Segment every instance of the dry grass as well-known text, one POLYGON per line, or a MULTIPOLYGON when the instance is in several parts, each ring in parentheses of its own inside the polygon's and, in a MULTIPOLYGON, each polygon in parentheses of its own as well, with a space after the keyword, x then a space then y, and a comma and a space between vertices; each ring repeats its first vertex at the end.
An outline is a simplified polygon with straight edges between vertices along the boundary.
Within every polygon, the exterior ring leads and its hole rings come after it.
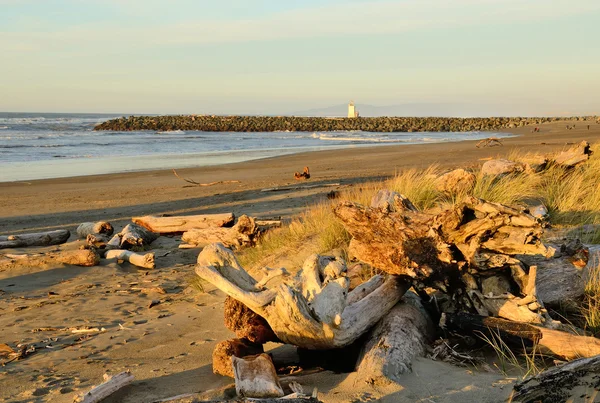
POLYGON ((513 348, 509 347, 499 334, 499 332, 491 331, 490 337, 480 332, 479 336, 485 343, 493 349, 498 360, 494 365, 504 376, 508 376, 517 372, 522 379, 530 376, 537 375, 545 369, 545 365, 543 362, 543 358, 539 352, 537 352, 536 347, 532 347, 530 351, 523 345, 522 354, 516 355, 513 348))
POLYGON ((585 320, 585 325, 586 329, 595 335, 600 333, 600 263, 596 257, 588 265, 589 269, 585 289, 582 311, 582 315, 585 320))

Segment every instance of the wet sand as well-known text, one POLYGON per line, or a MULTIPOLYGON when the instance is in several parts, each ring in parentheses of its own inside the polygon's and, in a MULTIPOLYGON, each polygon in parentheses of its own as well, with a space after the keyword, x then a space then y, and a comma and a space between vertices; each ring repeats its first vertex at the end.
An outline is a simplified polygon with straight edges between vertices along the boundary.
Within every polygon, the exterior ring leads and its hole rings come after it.
MULTIPOLYGON (((14 346, 18 343, 36 344, 37 352, 23 360, 0 367, 0 400, 19 402, 39 401, 70 402, 74 395, 100 382, 105 372, 116 373, 130 368, 137 380, 107 402, 147 402, 180 394, 205 391, 229 384, 232 380, 211 374, 211 353, 216 343, 234 335, 223 326, 223 294, 208 285, 202 294, 189 286, 198 250, 179 250, 177 237, 162 237, 152 245, 157 257, 157 269, 148 271, 138 270, 131 266, 105 262, 94 268, 68 267, 23 268, 0 272, 0 342, 14 346), (68 329, 77 326, 97 326, 105 331, 87 336, 73 333, 68 329), (148 308, 151 300, 160 300, 160 305, 148 308)), ((242 183, 201 187, 189 187, 169 171, 153 171, 0 184, 0 234, 41 229, 64 228, 72 230, 82 221, 109 220, 119 229, 135 214, 188 214, 232 211, 262 217, 288 217, 323 198, 331 188, 316 188, 283 192, 260 192, 264 188, 295 184, 293 173, 309 165, 313 177, 304 184, 339 183, 343 186, 356 186, 363 182, 384 179, 403 169, 438 164, 444 167, 469 166, 482 163, 485 158, 505 155, 516 149, 525 152, 550 153, 585 139, 593 143, 600 141, 600 125, 583 126, 567 131, 564 123, 541 125, 541 133, 531 133, 531 127, 512 130, 521 136, 504 140, 501 147, 477 149, 474 142, 348 149, 295 155, 221 166, 180 170, 179 174, 199 182, 238 180, 242 183)), ((498 373, 481 373, 428 360, 419 360, 401 385, 377 387, 355 383, 353 374, 322 373, 301 378, 299 382, 309 391, 318 386, 321 399, 327 402, 406 401, 489 401, 504 401, 510 390, 510 382, 498 373)), ((276 356, 287 354, 285 347, 270 345, 276 356)), ((63 249, 77 248, 81 242, 73 238, 63 249)), ((21 254, 24 249, 1 251, 21 254)))

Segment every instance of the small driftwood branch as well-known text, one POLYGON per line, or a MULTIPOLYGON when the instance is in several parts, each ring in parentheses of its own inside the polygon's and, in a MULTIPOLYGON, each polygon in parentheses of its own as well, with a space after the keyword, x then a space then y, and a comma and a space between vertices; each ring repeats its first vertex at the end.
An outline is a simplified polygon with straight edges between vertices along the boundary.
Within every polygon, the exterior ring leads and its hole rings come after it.
POLYGON ((233 213, 225 213, 223 214, 212 214, 184 216, 159 217, 155 216, 133 217, 132 222, 147 229, 152 232, 160 234, 167 234, 182 233, 194 229, 199 229, 220 227, 224 227, 233 224, 235 217, 233 213))
POLYGON ((501 140, 499 138, 495 137, 491 137, 479 141, 476 145, 476 148, 480 148, 498 146, 502 146, 503 144, 501 140))
POLYGON ((0 236, 0 249, 7 248, 15 248, 35 246, 46 246, 62 244, 66 242, 70 236, 70 232, 67 230, 56 230, 45 232, 14 235, 0 236))
POLYGON ((77 397, 74 402, 81 403, 97 403, 131 383, 134 379, 134 376, 128 371, 127 371, 111 376, 104 374, 104 383, 94 387, 86 393, 77 397))
POLYGON ((197 186, 206 187, 221 184, 242 183, 238 180, 232 180, 218 181, 207 183, 200 183, 193 180, 184 178, 179 175, 178 174, 175 169, 171 169, 176 177, 186 182, 197 186))
POLYGON ((340 186, 340 183, 330 183, 328 184, 322 184, 293 186, 289 186, 270 188, 261 189, 261 192, 274 192, 281 191, 298 190, 302 190, 323 187, 331 187, 340 186))
POLYGON ((122 261, 127 261, 131 264, 142 268, 149 269, 155 269, 155 256, 154 252, 144 254, 140 254, 126 250, 120 250, 116 249, 114 250, 108 250, 105 255, 105 259, 109 260, 114 259, 122 261))

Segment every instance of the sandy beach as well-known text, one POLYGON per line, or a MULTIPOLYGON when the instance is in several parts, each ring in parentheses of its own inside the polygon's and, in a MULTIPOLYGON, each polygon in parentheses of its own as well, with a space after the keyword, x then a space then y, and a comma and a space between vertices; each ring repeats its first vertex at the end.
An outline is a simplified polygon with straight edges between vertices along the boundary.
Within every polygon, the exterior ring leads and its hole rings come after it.
MULTIPOLYGON (((149 402, 181 394, 206 391, 231 384, 231 379, 212 374, 211 353, 216 343, 233 335, 223 324, 223 293, 208 285, 202 294, 188 286, 199 250, 177 250, 178 237, 162 237, 152 245, 157 257, 157 269, 149 271, 138 270, 131 266, 112 263, 90 268, 72 267, 22 269, 0 272, 0 343, 24 343, 45 346, 29 357, 0 367, 0 400, 16 402, 71 402, 74 395, 100 382, 104 373, 116 373, 130 368, 136 378, 135 382, 106 401, 113 402, 149 402), (88 335, 71 333, 70 329, 79 326, 94 326, 106 330, 88 335), (159 300, 160 304, 148 309, 151 300, 159 300)), ((328 191, 385 179, 404 169, 425 167, 434 164, 445 168, 474 166, 492 157, 505 156, 512 152, 551 153, 583 140, 596 144, 600 139, 600 124, 579 125, 567 131, 563 122, 540 125, 540 131, 533 133, 531 127, 507 130, 517 136, 504 139, 500 147, 476 148, 473 141, 437 144, 367 147, 305 153, 226 165, 177 170, 180 176, 202 183, 236 180, 240 182, 202 187, 189 185, 166 170, 18 182, 0 183, 0 235, 63 228, 73 231, 83 221, 108 220, 119 230, 133 216, 169 214, 179 215, 230 212, 264 218, 290 218, 311 204, 324 200, 328 191), (262 189, 298 184, 292 177, 305 166, 310 166, 311 179, 302 185, 340 184, 336 186, 264 193, 262 189)), ((435 402, 466 401, 495 402, 504 401, 510 392, 510 382, 498 373, 480 373, 420 358, 403 384, 385 387, 369 387, 356 383, 352 374, 322 373, 303 377, 298 381, 308 390, 317 387, 324 402, 408 401, 435 402)), ((283 363, 295 354, 289 347, 273 344, 269 348, 283 363)), ((81 243, 73 236, 63 249, 77 249, 81 243)), ((21 254, 24 249, 2 251, 21 254)))

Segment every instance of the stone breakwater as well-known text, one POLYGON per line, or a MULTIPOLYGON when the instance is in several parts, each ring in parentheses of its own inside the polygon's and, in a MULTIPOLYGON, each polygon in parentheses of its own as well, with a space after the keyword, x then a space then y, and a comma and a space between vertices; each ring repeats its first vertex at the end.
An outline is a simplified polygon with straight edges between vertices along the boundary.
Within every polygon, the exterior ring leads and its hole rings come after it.
POLYGON ((307 132, 340 131, 395 132, 461 132, 495 130, 533 125, 557 121, 566 121, 573 124, 580 121, 586 122, 598 122, 598 117, 537 117, 533 118, 509 117, 474 118, 404 117, 341 118, 302 117, 284 116, 271 117, 265 116, 214 116, 192 115, 179 115, 175 116, 132 116, 109 120, 96 126, 94 130, 129 131, 149 130, 156 131, 171 131, 180 130, 216 132, 251 132, 300 131, 307 132))

